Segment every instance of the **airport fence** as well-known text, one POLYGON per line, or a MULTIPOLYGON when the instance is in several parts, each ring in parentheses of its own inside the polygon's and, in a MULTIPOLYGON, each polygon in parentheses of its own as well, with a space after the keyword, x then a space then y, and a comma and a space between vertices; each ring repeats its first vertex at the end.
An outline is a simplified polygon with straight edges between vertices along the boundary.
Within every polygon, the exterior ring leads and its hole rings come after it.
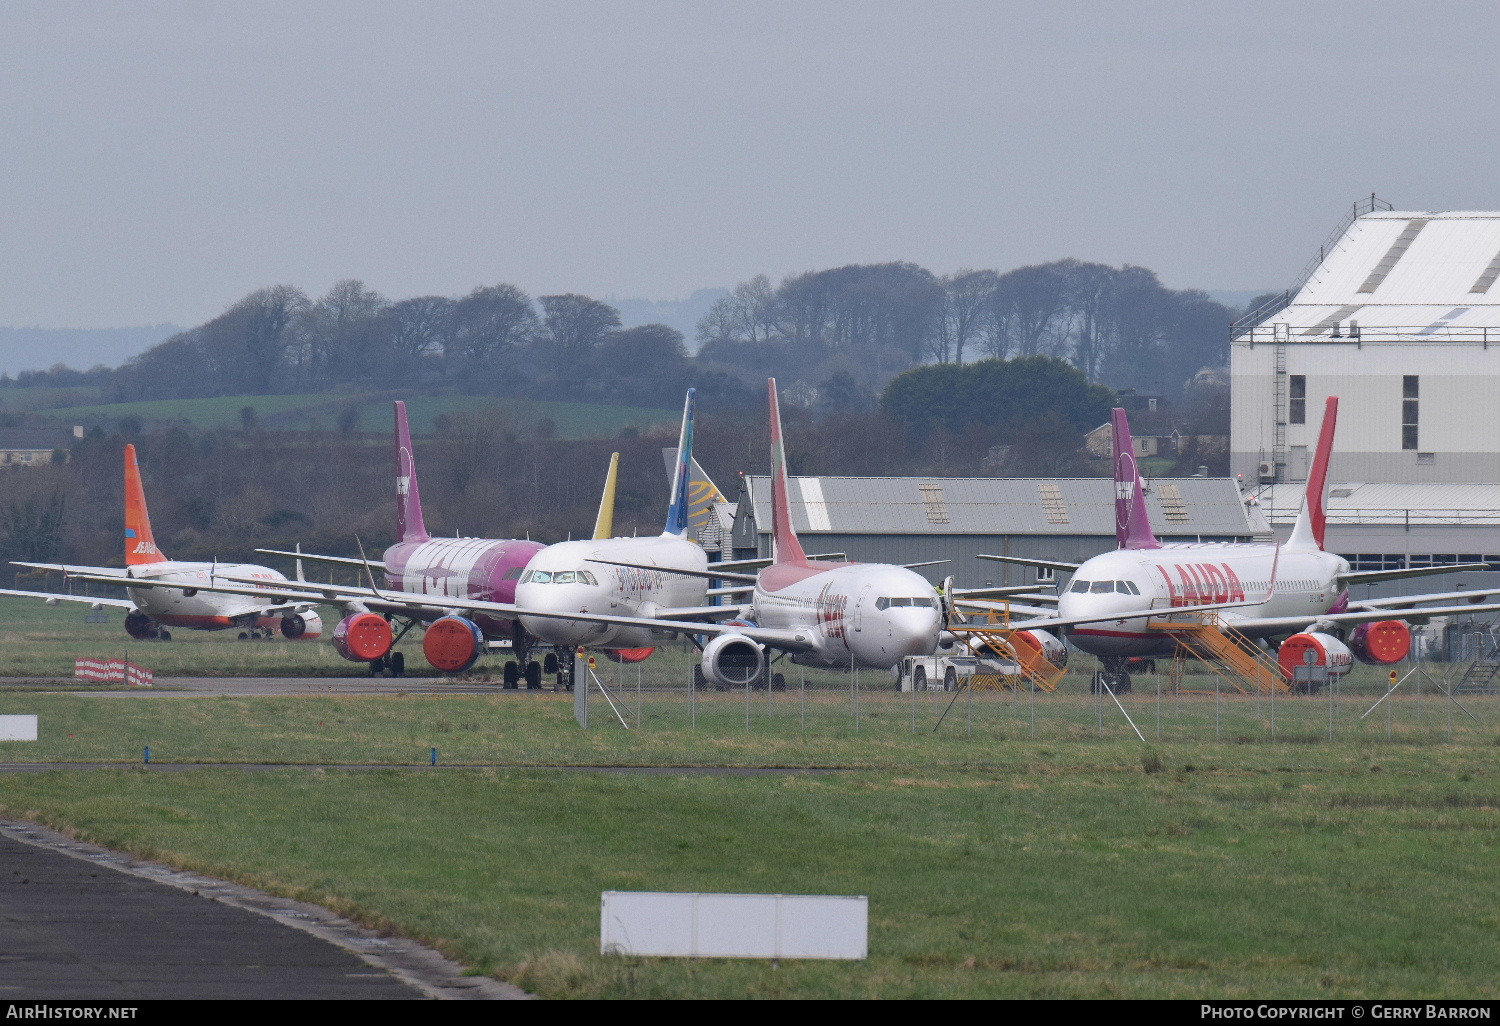
POLYGON ((1465 664, 1410 662, 1399 664, 1394 688, 1385 667, 1365 667, 1308 693, 1244 694, 1216 674, 1189 669, 1175 688, 1165 660, 1155 672, 1134 674, 1127 693, 1093 689, 1094 661, 1082 657, 1055 692, 960 685, 957 690, 899 691, 891 673, 866 671, 836 672, 777 663, 785 687, 757 685, 728 689, 697 685, 691 662, 623 665, 602 663, 590 673, 585 701, 588 729, 687 730, 728 737, 735 734, 888 736, 943 733, 999 741, 1042 740, 1137 739, 1142 742, 1309 743, 1344 741, 1426 744, 1500 744, 1500 693, 1492 686, 1462 691, 1465 664))

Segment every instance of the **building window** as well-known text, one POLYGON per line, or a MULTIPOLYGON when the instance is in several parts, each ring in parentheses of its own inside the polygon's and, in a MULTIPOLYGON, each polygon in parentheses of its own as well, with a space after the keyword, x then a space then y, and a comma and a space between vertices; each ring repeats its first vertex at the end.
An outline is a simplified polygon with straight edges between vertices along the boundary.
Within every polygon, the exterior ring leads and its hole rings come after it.
POLYGON ((1052 567, 1036 567, 1036 578, 1038 583, 1055 583, 1056 579, 1056 569, 1052 567))
POLYGON ((1291 375, 1289 379, 1289 423, 1294 424, 1305 424, 1306 394, 1306 375, 1291 375))
POLYGON ((1402 449, 1415 451, 1418 447, 1418 423, 1419 377, 1414 375, 1403 376, 1402 425, 1402 449))

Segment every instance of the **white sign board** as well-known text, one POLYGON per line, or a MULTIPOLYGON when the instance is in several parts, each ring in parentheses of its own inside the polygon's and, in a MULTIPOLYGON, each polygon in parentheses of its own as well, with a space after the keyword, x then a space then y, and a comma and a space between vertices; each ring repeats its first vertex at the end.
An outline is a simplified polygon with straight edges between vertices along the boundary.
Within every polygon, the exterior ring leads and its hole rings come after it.
POLYGON ((34 741, 38 739, 38 715, 0 715, 0 740, 25 740, 34 741))
POLYGON ((601 896, 601 953, 646 956, 865 959, 868 953, 868 899, 864 896, 634 892, 606 891, 601 896))

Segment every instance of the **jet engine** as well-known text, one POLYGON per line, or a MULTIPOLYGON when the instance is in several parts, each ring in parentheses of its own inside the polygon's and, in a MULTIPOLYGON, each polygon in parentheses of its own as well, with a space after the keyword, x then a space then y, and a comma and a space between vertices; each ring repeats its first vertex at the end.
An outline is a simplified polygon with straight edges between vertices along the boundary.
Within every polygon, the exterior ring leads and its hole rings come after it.
POLYGON ((429 626, 424 633, 422 643, 423 651, 429 663, 438 670, 449 673, 461 673, 472 667, 484 649, 484 639, 482 631, 472 620, 456 615, 449 615, 439 619, 429 626))
POLYGON ((619 663, 630 664, 642 662, 649 658, 654 652, 654 647, 647 648, 621 649, 607 649, 603 651, 606 657, 615 662, 619 663))
POLYGON ((159 625, 149 616, 139 611, 135 610, 126 615, 124 622, 124 628, 130 637, 139 640, 155 639, 159 636, 160 630, 159 625))
POLYGON ((1011 640, 1021 654, 1021 650, 1028 649, 1038 653, 1053 665, 1062 668, 1066 667, 1068 659, 1068 650, 1065 643, 1052 634, 1043 630, 1034 629, 1013 632, 1011 640))
POLYGON ((286 615, 281 619, 280 628, 281 633, 287 640, 316 639, 321 635, 322 620, 319 614, 310 610, 305 612, 286 615))
POLYGON ((1348 645, 1355 657, 1363 663, 1377 665, 1389 665, 1400 661, 1409 654, 1411 647, 1411 634, 1408 625, 1402 621, 1391 620, 1358 624, 1349 636, 1348 645))
POLYGON ((737 634, 723 634, 710 641, 704 648, 702 658, 702 669, 706 678, 716 686, 738 688, 745 686, 759 677, 765 666, 764 652, 761 646, 746 636, 737 634))
POLYGON ((385 656, 393 645, 393 635, 390 625, 383 616, 369 611, 348 615, 337 624, 332 635, 332 643, 339 655, 348 660, 356 662, 372 662, 385 656))
POLYGON ((1305 632, 1294 635, 1280 644, 1277 654, 1278 662, 1287 679, 1292 681, 1297 666, 1323 666, 1331 677, 1342 677, 1352 668, 1353 656, 1349 648, 1341 641, 1331 635, 1319 632, 1305 632))

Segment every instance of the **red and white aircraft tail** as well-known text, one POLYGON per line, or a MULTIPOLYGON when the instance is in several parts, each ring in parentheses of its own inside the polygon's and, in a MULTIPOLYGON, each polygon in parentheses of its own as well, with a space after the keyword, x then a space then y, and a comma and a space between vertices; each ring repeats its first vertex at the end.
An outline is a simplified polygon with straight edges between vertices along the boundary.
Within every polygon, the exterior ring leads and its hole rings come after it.
POLYGON ((806 564, 807 558, 791 522, 789 496, 789 485, 776 382, 773 378, 768 379, 770 435, 772 454, 772 513, 773 557, 776 562, 806 564))
POLYGON ((165 562, 169 561, 155 545, 134 446, 126 445, 124 452, 124 498, 125 512, 124 535, 124 561, 127 567, 165 562))
POLYGON ((1338 397, 1327 397, 1319 438, 1306 485, 1303 504, 1285 548, 1322 551, 1324 547, 1326 527, 1325 493, 1337 417, 1338 397))

